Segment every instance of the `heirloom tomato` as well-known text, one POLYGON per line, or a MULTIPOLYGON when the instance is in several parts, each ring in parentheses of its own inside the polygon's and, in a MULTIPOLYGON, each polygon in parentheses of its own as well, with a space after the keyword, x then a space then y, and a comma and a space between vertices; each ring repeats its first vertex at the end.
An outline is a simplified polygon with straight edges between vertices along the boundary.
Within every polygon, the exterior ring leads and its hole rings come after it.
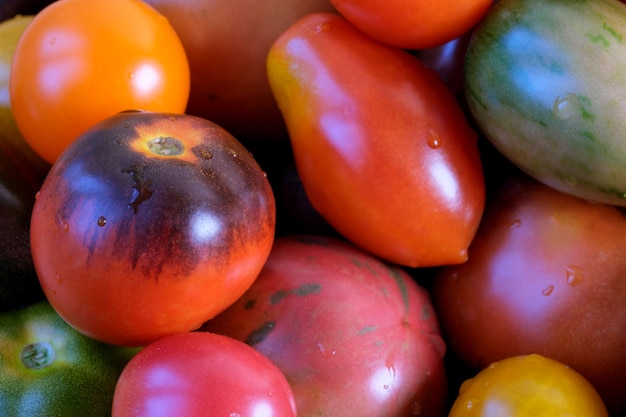
POLYGON ((465 89, 468 106, 484 135, 511 161, 528 174, 548 185, 576 196, 597 202, 626 206, 626 119, 623 115, 626 71, 626 5, 616 0, 501 0, 492 7, 474 30, 466 54, 464 70, 465 89))
POLYGON ((220 335, 203 332, 185 332, 164 337, 148 345, 135 355, 122 371, 114 393, 111 417, 154 417, 173 416, 196 417, 218 416, 231 417, 297 417, 293 392, 284 375, 270 360, 245 343, 220 335))
POLYGON ((154 9, 140 0, 58 0, 39 12, 25 30, 16 47, 10 78, 10 99, 16 123, 27 142, 44 160, 53 163, 65 147, 91 126, 121 111, 132 109, 181 113, 185 111, 189 93, 189 67, 185 52, 179 38, 166 19, 154 9))
POLYGON ((504 416, 527 417, 608 417, 607 409, 592 384, 575 370, 555 360, 535 354, 531 354, 506 358, 491 364, 476 375, 462 384, 458 395, 453 404, 448 417, 500 417, 504 416))
POLYGON ((425 0, 331 0, 339 12, 358 28, 373 38, 397 47, 408 49, 422 49, 441 45, 454 39, 469 31, 484 15, 494 0, 441 0, 437 1, 425 0))
POLYGON ((343 240, 310 235, 277 237, 269 258, 256 281, 237 302, 208 322, 200 329, 229 336, 247 343, 268 357, 283 371, 294 389, 299 417, 336 416, 384 417, 417 415, 432 417, 441 416, 446 404, 447 390, 443 359, 445 347, 427 291, 421 287, 402 269, 386 263, 343 240))
POLYGON ((104 342, 121 345, 142 345, 167 334, 195 329, 240 297, 255 279, 270 252, 275 232, 275 202, 268 180, 251 154, 230 134, 210 121, 190 115, 142 112, 124 112, 95 125, 67 148, 52 167, 35 202, 31 223, 31 249, 36 270, 45 293, 59 314, 81 332, 104 342))
POLYGON ((626 400, 623 389, 626 384, 626 274, 626 217, 621 209, 614 206, 595 204, 558 191, 521 174, 502 182, 490 199, 479 230, 469 249, 469 259, 465 264, 444 266, 437 271, 433 286, 434 301, 446 340, 452 350, 473 367, 480 368, 507 357, 535 353, 557 360, 575 369, 593 384, 611 411, 626 411, 626 400))
POLYGON ((315 11, 335 11, 330 0, 144 0, 167 18, 180 37, 188 57, 191 74, 191 88, 187 113, 206 118, 220 125, 244 143, 257 139, 282 140, 286 139, 286 130, 268 83, 265 68, 265 60, 272 43, 290 25, 300 17, 315 11))
POLYGON ((389 261, 412 267, 465 262, 467 248, 474 235, 484 208, 485 186, 476 135, 451 91, 436 73, 416 57, 405 51, 379 43, 358 30, 340 15, 328 13, 315 13, 300 19, 279 37, 270 50, 267 63, 269 81, 286 122, 298 172, 311 204, 336 230, 353 243, 389 261))

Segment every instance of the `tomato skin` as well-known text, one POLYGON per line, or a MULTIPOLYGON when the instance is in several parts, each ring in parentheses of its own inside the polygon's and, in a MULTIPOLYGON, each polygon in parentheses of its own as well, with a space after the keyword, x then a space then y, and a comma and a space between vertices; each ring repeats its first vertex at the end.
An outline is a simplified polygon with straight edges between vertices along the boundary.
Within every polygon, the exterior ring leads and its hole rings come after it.
POLYGON ((246 342, 271 359, 285 374, 295 392, 299 417, 354 415, 365 417, 387 417, 403 415, 441 416, 446 404, 447 389, 443 359, 445 348, 428 293, 401 269, 384 263, 371 255, 342 240, 311 235, 277 237, 269 258, 254 284, 237 302, 208 322, 200 329, 229 336, 246 342))
POLYGON ((290 27, 274 44, 268 57, 268 77, 279 106, 285 118, 299 175, 312 205, 342 235, 359 246, 385 259, 406 266, 430 266, 465 261, 467 248, 476 230, 484 205, 484 179, 474 133, 454 96, 435 72, 407 52, 380 44, 368 37, 337 14, 317 13, 303 18, 290 27))
POLYGON ((549 357, 574 368, 593 384, 612 413, 624 411, 626 406, 622 388, 626 382, 626 334, 622 331, 626 326, 626 309, 623 301, 626 294, 626 283, 623 278, 626 273, 626 218, 618 208, 589 202, 557 191, 525 176, 520 176, 502 183, 488 204, 482 223, 470 248, 468 261, 464 265, 445 266, 438 271, 433 287, 434 301, 446 339, 451 349, 473 367, 481 368, 506 357, 534 353, 549 357))
POLYGON ((95 0, 61 0, 53 3, 38 13, 24 32, 16 47, 10 79, 10 97, 16 123, 27 142, 46 161, 53 163, 65 147, 90 127, 108 117, 127 109, 184 113, 189 95, 189 67, 184 49, 177 35, 164 17, 140 0, 113 0, 104 2, 95 0))
POLYGON ((373 38, 397 47, 408 49, 424 49, 442 45, 460 36, 470 30, 485 14, 494 0, 471 0, 460 2, 452 0, 446 0, 435 2, 424 0, 416 0, 409 2, 401 0, 331 0, 340 13, 361 30, 373 38))
POLYGON ((261 2, 254 0, 145 0, 169 20, 181 39, 189 60, 191 75, 191 88, 187 113, 206 118, 220 125, 242 142, 286 140, 286 129, 281 115, 277 107, 268 83, 265 68, 265 59, 272 43, 286 28, 299 18, 309 13, 319 11, 335 11, 329 0, 268 0, 261 2))
POLYGON ((193 330, 239 297, 256 277, 271 249, 275 226, 275 203, 271 188, 264 174, 250 153, 228 133, 213 123, 195 116, 144 112, 125 112, 110 118, 95 126, 71 145, 54 164, 35 202, 31 220, 31 249, 39 279, 48 298, 60 315, 80 331, 98 340, 113 344, 137 346, 174 332, 193 330), (181 155, 156 155, 147 148, 154 138, 169 138, 185 147, 181 155))
POLYGON ((462 384, 459 394, 450 410, 449 417, 498 417, 506 415, 520 417, 549 417, 558 416, 581 417, 608 417, 608 412, 596 390, 586 379, 573 369, 557 361, 535 354, 521 356, 509 357, 490 365, 475 376, 462 384))
POLYGON ((626 72, 623 64, 626 54, 622 28, 626 26, 626 5, 614 0, 545 1, 541 0, 503 0, 494 5, 473 32, 465 60, 465 89, 468 105, 479 127, 497 148, 523 171, 549 186, 582 198, 602 203, 626 206, 626 176, 624 158, 626 151, 623 136, 626 126, 620 105, 626 93, 623 82, 626 72))
POLYGON ((120 375, 114 395, 112 417, 152 417, 172 415, 189 417, 228 416, 253 417, 257 416, 296 417, 294 394, 285 377, 272 362, 244 343, 219 335, 202 332, 174 334, 157 340, 144 348, 132 358, 120 375))

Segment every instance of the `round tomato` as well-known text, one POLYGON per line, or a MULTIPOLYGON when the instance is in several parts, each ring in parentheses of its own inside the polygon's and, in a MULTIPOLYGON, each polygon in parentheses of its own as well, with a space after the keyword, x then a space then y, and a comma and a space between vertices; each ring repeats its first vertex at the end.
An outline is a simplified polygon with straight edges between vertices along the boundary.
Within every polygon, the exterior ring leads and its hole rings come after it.
POLYGON ((446 266, 437 271, 433 287, 434 302, 449 346, 471 366, 481 368, 506 357, 534 353, 552 358, 574 368, 594 385, 611 411, 625 411, 626 405, 623 388, 626 384, 626 279, 626 218, 621 210, 615 207, 591 203, 557 191, 525 176, 520 176, 501 183, 489 201, 482 223, 469 249, 469 260, 462 265, 446 266))
POLYGON ((212 416, 239 417, 297 417, 294 395, 284 375, 271 361, 244 343, 224 336, 202 332, 173 334, 160 339, 147 346, 134 356, 121 373, 113 396, 112 417, 148 417, 171 416, 200 417, 212 416))
POLYGON ((272 360, 285 374, 295 392, 299 417, 340 416, 380 417, 417 415, 426 416, 440 416, 446 405, 446 378, 443 360, 445 348, 428 294, 403 270, 387 264, 346 242, 326 237, 302 235, 278 238, 263 269, 249 290, 230 307, 205 324, 201 329, 233 337, 249 344, 272 360))
POLYGON ((315 13, 301 19, 284 32, 273 45, 268 58, 268 76, 277 101, 286 121, 297 169, 311 204, 346 239, 384 259, 406 266, 431 266, 465 261, 467 248, 475 233, 484 207, 485 185, 476 136, 455 97, 436 72, 408 52, 381 44, 359 31, 342 17, 332 13, 315 13))
POLYGON ((195 116, 144 112, 124 112, 99 123, 71 144, 52 167, 35 202, 31 220, 31 250, 39 279, 50 302, 63 318, 80 331, 103 342, 127 346, 142 345, 167 334, 195 329, 240 297, 257 276, 271 249, 275 228, 275 202, 268 180, 250 153, 233 137, 217 125, 195 116))
POLYGON ((450 411, 449 417, 499 417, 504 416, 527 417, 552 417, 557 416, 580 417, 609 417, 606 408, 596 390, 586 379, 573 369, 555 360, 535 354, 511 357, 493 363, 463 383, 450 411))
POLYGON ((207 118, 223 127, 240 140, 259 139, 285 139, 286 131, 282 117, 277 107, 268 83, 265 68, 266 57, 272 43, 286 28, 302 16, 315 11, 335 11, 329 0, 268 0, 260 2, 256 0, 146 0, 168 19, 180 37, 188 56, 191 72, 191 89, 187 113, 207 118))
POLYGON ((373 38, 400 48, 409 49, 422 49, 441 45, 454 39, 469 31, 485 14, 492 4, 493 0, 466 0, 462 1, 448 0, 439 1, 421 0, 408 1, 404 0, 331 0, 339 12, 358 28, 373 38))
POLYGON ((65 147, 91 126, 121 111, 132 109, 181 113, 185 111, 189 93, 189 65, 182 45, 176 33, 165 18, 141 0, 61 0, 53 3, 37 14, 22 35, 15 50, 10 79, 10 98, 15 121, 25 139, 40 156, 50 163, 54 162, 65 147))

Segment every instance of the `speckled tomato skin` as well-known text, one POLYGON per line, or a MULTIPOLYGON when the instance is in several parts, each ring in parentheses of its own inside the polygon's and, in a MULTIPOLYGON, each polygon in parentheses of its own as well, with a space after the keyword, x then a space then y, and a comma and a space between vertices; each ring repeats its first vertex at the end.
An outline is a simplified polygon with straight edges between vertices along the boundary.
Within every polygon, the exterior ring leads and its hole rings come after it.
POLYGON ((410 416, 443 417, 447 388, 442 358, 445 352, 445 344, 440 335, 436 316, 431 306, 428 293, 401 269, 385 263, 350 244, 334 238, 306 235, 278 237, 267 262, 254 284, 237 302, 204 325, 200 330, 224 334, 246 342, 271 359, 286 375, 295 393, 299 417, 355 415, 362 417, 383 417, 410 416))
POLYGON ((31 245, 35 266, 44 291, 51 303, 62 317, 81 332, 106 343, 131 346, 143 345, 167 334, 195 329, 236 300, 251 285, 269 254, 273 240, 275 224, 275 201, 267 178, 250 153, 229 133, 207 120, 192 116, 144 112, 123 112, 97 125, 70 146, 53 166, 38 195, 31 219, 31 245), (145 142, 156 137, 174 138, 184 145, 184 152, 175 156, 158 156, 148 150, 145 142))

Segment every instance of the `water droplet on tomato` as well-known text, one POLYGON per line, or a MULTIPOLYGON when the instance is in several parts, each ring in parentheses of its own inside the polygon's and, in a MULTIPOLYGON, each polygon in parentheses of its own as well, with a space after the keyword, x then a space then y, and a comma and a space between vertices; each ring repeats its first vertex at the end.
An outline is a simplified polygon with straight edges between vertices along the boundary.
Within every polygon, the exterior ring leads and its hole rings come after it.
POLYGON ((554 285, 550 285, 546 287, 541 291, 542 295, 547 296, 551 295, 554 289, 554 285))
POLYGON ((468 411, 476 409, 480 404, 481 400, 475 397, 472 397, 467 399, 465 406, 468 411))
POLYGON ((66 222, 64 222, 63 225, 63 230, 64 232, 68 232, 69 230, 69 224, 66 222))
POLYGON ((51 37, 48 42, 50 44, 48 45, 53 45, 55 44, 57 39, 55 38, 57 37, 51 37))
POLYGON ((572 176, 568 176, 566 179, 566 183, 571 186, 575 186, 578 184, 578 180, 576 177, 572 176))
POLYGON ((441 147, 441 139, 439 135, 433 130, 429 130, 428 136, 427 143, 429 147, 433 149, 437 149, 441 147))
POLYGON ((573 265, 566 268, 566 280, 567 284, 573 287, 578 285, 584 280, 584 276, 582 268, 578 266, 573 265))
POLYGON ((102 216, 100 216, 97 221, 98 226, 102 227, 106 225, 107 221, 106 217, 102 216))
POLYGON ((511 228, 517 228, 521 227, 522 223, 520 219, 514 219, 509 226, 511 228))
POLYGON ((573 93, 568 93, 563 96, 558 96, 555 100, 553 104, 552 115, 557 119, 561 120, 565 120, 575 116, 581 113, 582 109, 582 105, 577 95, 573 93))

